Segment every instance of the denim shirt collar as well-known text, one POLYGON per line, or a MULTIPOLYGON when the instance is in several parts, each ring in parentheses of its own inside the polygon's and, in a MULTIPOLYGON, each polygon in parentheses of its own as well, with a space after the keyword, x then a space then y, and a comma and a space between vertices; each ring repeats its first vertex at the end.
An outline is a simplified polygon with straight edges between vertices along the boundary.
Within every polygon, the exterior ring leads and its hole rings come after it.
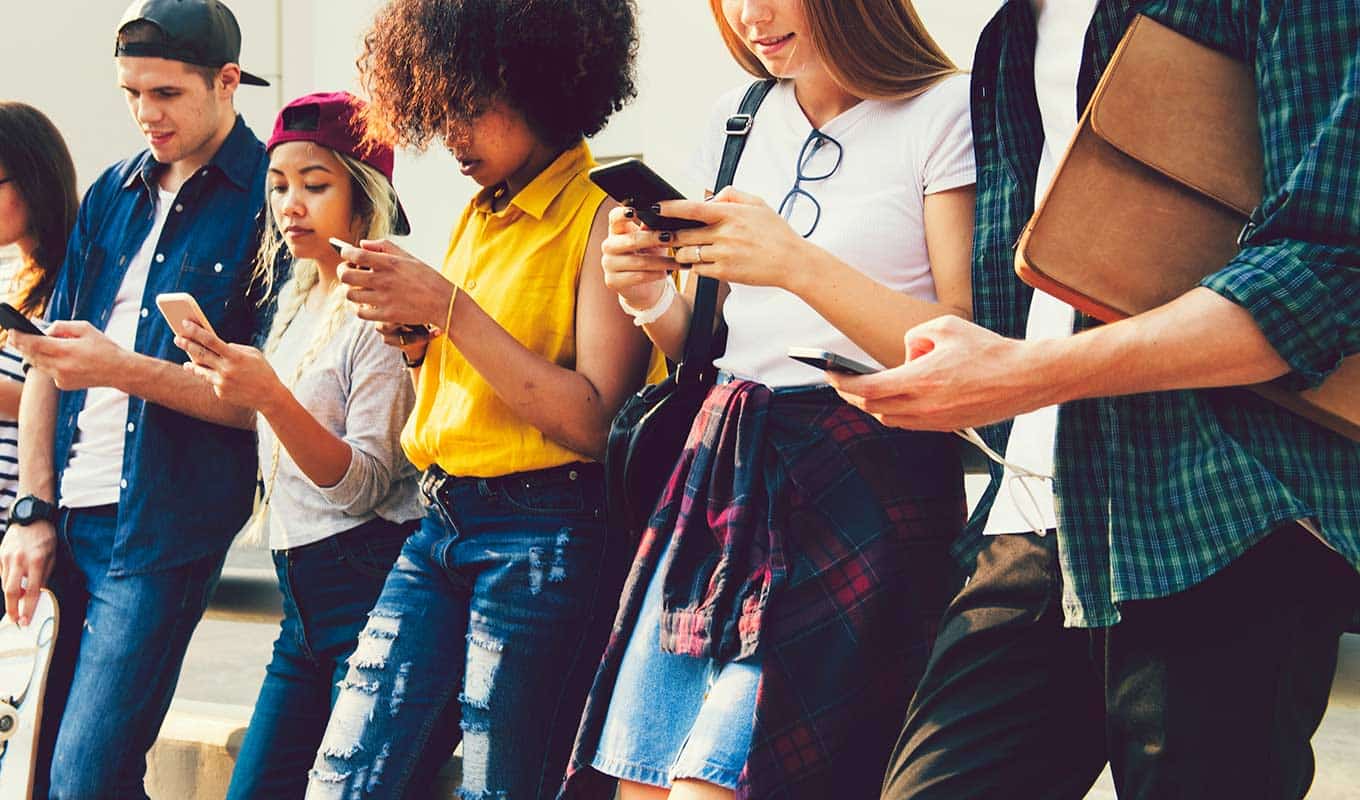
MULTIPOLYGON (((203 169, 205 174, 210 171, 220 174, 241 191, 249 191, 257 168, 256 138, 238 112, 232 130, 203 169)), ((149 191, 153 191, 158 184, 158 176, 167 165, 156 161, 149 148, 137 156, 122 185, 125 190, 131 188, 138 178, 149 191)))

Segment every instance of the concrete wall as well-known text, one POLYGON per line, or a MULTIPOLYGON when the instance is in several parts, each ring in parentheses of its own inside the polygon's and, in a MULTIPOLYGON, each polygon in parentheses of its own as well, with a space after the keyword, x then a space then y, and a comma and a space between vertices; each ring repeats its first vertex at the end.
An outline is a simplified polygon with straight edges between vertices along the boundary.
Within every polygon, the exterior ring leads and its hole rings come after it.
MULTIPOLYGON (((26 100, 47 112, 63 130, 74 153, 82 185, 92 180, 104 166, 143 147, 116 87, 111 55, 114 29, 126 4, 123 0, 48 0, 38 3, 0 0, 0 97, 26 100)), ((703 0, 640 0, 642 39, 639 68, 639 98, 591 143, 598 156, 642 154, 663 174, 680 179, 716 94, 747 79, 726 55, 703 0)), ((310 91, 354 87, 354 62, 364 30, 382 0, 228 0, 244 31, 242 66, 275 82, 271 88, 244 87, 238 94, 238 107, 259 136, 266 137, 274 115, 285 100, 310 91)), ((403 154, 398 161, 396 182, 413 222, 414 234, 406 244, 427 259, 439 260, 451 221, 475 185, 458 174, 445 152, 431 152, 423 155, 403 154)), ((1000 0, 917 0, 917 7, 937 38, 956 60, 967 66, 978 31, 1000 0)))

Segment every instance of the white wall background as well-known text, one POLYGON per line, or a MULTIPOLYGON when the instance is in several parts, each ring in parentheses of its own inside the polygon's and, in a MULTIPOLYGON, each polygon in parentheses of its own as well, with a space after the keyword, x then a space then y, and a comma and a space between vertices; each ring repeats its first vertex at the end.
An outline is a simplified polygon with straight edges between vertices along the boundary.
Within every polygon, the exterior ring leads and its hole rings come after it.
MULTIPOLYGON (((73 152, 82 185, 89 184, 105 166, 144 147, 116 86, 112 57, 114 29, 127 3, 123 0, 0 0, 0 97, 30 102, 51 116, 64 133, 73 152)), ((703 0, 639 0, 641 36, 638 98, 591 143, 598 157, 641 153, 662 174, 680 180, 716 95, 748 79, 729 58, 703 0)), ((382 0, 228 0, 243 29, 242 67, 274 82, 271 88, 242 87, 236 106, 261 138, 267 138, 275 112, 288 99, 314 90, 355 89, 354 65, 363 33, 382 0)), ((400 154, 395 180, 415 231, 405 244, 427 260, 439 261, 449 228, 476 184, 459 174, 450 157, 434 150, 422 155, 400 154)), ((917 8, 935 37, 961 66, 969 66, 977 34, 1001 0, 916 0, 917 8)))

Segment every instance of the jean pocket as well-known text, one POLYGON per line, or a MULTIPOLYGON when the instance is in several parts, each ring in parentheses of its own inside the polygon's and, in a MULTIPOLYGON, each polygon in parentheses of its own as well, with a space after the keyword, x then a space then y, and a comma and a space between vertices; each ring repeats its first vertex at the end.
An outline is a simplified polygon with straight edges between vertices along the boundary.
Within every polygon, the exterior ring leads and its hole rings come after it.
POLYGON ((341 559, 360 574, 369 577, 385 578, 392 568, 401 552, 410 532, 409 526, 397 527, 389 523, 380 531, 374 531, 371 535, 350 538, 341 548, 341 559))
POLYGON ((511 477, 503 481, 497 489, 497 494, 509 506, 521 513, 556 515, 581 513, 587 510, 584 488, 579 481, 565 475, 547 480, 526 481, 511 477))

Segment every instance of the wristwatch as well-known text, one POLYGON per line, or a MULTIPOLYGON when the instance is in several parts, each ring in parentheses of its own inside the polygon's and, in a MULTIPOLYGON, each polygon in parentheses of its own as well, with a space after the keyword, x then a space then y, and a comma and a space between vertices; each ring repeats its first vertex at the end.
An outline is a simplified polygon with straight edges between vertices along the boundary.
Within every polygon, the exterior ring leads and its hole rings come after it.
POLYGON ((56 515, 57 507, 53 504, 45 501, 33 495, 27 495, 15 501, 10 510, 9 520, 11 524, 26 525, 42 520, 53 521, 56 515))

